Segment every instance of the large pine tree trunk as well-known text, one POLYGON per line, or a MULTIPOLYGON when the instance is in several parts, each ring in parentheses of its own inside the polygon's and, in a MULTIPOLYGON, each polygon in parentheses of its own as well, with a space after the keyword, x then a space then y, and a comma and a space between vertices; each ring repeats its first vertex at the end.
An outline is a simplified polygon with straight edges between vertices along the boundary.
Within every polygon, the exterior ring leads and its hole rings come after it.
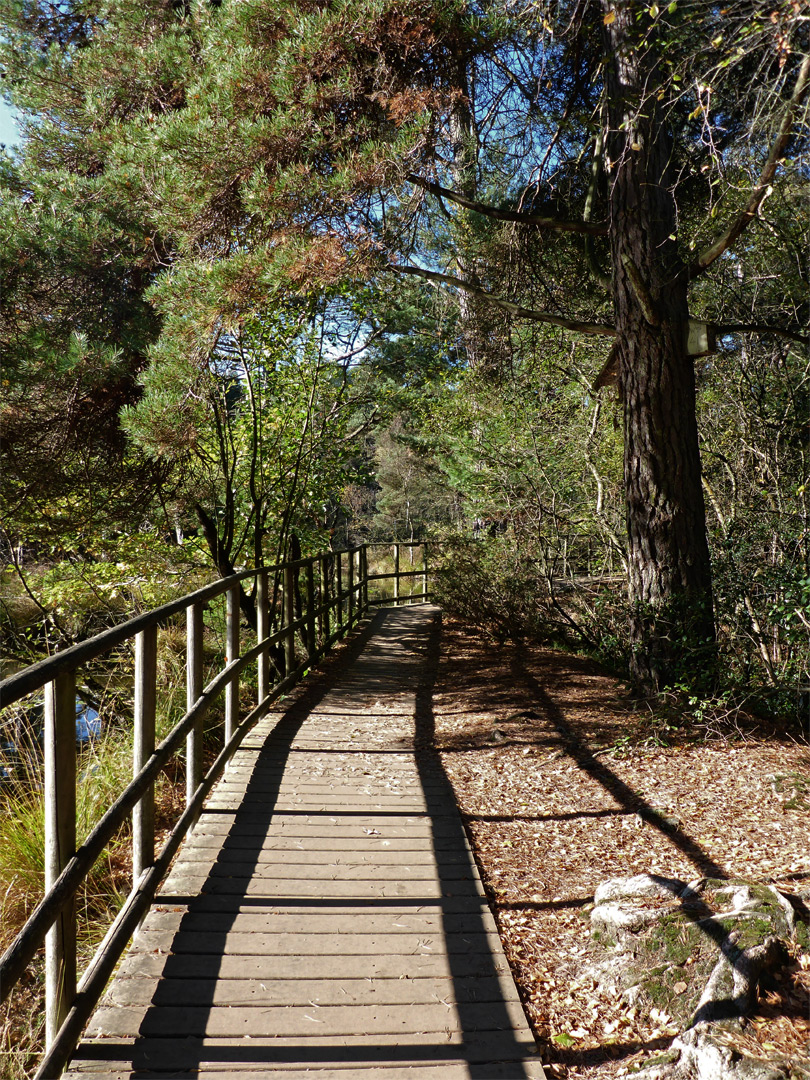
POLYGON ((629 543, 629 587, 633 613, 633 674, 642 686, 653 691, 706 661, 713 652, 714 632, 710 560, 707 541, 695 405, 694 364, 687 354, 688 278, 675 244, 676 212, 670 181, 672 143, 659 94, 658 65, 650 39, 641 40, 651 30, 644 8, 633 0, 604 0, 611 58, 608 68, 609 126, 606 142, 610 205, 609 212, 620 389, 624 404, 624 473, 629 543))

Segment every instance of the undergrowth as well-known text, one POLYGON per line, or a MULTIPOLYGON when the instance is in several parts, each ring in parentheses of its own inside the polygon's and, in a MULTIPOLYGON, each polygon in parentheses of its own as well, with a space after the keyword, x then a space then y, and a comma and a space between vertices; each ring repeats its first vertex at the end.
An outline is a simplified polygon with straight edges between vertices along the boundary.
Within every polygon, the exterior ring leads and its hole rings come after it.
MULTIPOLYGON (((559 560, 550 566, 546 555, 531 537, 508 534, 491 539, 444 547, 436 587, 436 598, 448 612, 469 620, 494 641, 533 641, 585 654, 598 661, 610 673, 629 682, 632 651, 630 610, 623 577, 612 574, 601 577, 571 563, 565 574, 559 560)), ((780 635, 779 625, 769 631, 773 645, 768 653, 762 631, 756 640, 744 632, 745 600, 733 594, 728 582, 719 577, 716 597, 717 653, 714 664, 691 665, 688 649, 675 678, 655 698, 639 699, 640 707, 651 710, 650 722, 655 729, 684 727, 703 738, 739 739, 751 736, 758 722, 792 732, 795 737, 810 738, 810 691, 806 672, 810 669, 810 639, 796 631, 780 635)), ((761 624, 765 626, 767 615, 760 613, 761 624)))

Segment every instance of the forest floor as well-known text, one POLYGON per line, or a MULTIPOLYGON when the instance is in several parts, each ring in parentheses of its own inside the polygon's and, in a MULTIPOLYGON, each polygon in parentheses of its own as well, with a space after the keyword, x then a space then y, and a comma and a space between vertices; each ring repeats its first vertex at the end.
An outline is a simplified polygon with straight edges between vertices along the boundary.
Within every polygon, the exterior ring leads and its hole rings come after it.
MULTIPOLYGON (((551 1076, 603 1080, 634 1072, 648 1057, 666 1048, 677 1031, 665 1011, 630 1008, 621 998, 606 999, 584 969, 603 950, 590 938, 589 915, 596 886, 608 879, 647 872, 690 881, 705 877, 730 877, 770 883, 789 893, 810 889, 810 746, 753 723, 674 728, 633 705, 622 685, 589 660, 544 647, 493 645, 475 628, 445 617, 433 700, 436 745, 454 787, 512 969, 551 1076)), ((762 997, 747 1031, 764 1049, 796 1057, 810 1056, 810 957, 797 953, 789 970, 762 997)))

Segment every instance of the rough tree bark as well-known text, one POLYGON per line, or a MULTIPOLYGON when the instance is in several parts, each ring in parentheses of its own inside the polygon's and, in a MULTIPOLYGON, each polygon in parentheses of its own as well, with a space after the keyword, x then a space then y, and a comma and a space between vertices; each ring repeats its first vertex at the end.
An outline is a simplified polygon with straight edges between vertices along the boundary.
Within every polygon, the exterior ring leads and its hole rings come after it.
POLYGON ((670 174, 673 145, 659 91, 661 85, 648 14, 636 0, 603 0, 610 61, 607 66, 608 128, 606 140, 609 189, 609 222, 620 391, 624 405, 624 470, 629 551, 629 586, 632 605, 632 670, 637 681, 651 692, 672 681, 687 665, 691 671, 712 656, 714 637, 712 589, 695 406, 694 366, 687 355, 688 271, 678 254, 675 238, 676 211, 670 174))

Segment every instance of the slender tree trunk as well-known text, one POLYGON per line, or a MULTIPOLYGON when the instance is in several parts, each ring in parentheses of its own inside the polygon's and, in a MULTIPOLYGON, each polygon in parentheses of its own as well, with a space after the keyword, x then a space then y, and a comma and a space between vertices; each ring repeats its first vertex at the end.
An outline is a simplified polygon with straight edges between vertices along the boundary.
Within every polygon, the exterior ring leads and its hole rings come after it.
MULTIPOLYGON (((452 147, 451 173, 454 189, 473 201, 477 198, 478 138, 471 100, 470 80, 468 75, 469 55, 461 50, 455 60, 455 81, 456 99, 449 118, 452 147)), ((499 375, 503 366, 502 357, 504 352, 503 315, 479 297, 460 289, 458 297, 461 337, 468 367, 491 377, 499 375)), ((474 287, 482 288, 476 245, 475 230, 472 212, 465 209, 456 214, 456 263, 459 276, 474 287)))
MULTIPOLYGON (((213 561, 221 578, 226 578, 236 573, 228 551, 223 545, 218 532, 216 521, 200 504, 195 504, 195 510, 213 561)), ((257 624, 257 619, 255 598, 246 592, 242 582, 239 582, 239 598, 240 608, 249 626, 255 631, 257 624)))
POLYGON ((714 633, 712 590, 696 418, 694 364, 687 354, 688 276, 675 244, 676 214, 670 179, 672 142, 659 92, 658 66, 645 7, 633 0, 604 0, 611 61, 608 67, 609 129, 607 133, 610 231, 620 390, 624 404, 624 472, 629 543, 629 587, 632 610, 633 675, 643 688, 654 691, 703 663, 713 654, 714 633))

